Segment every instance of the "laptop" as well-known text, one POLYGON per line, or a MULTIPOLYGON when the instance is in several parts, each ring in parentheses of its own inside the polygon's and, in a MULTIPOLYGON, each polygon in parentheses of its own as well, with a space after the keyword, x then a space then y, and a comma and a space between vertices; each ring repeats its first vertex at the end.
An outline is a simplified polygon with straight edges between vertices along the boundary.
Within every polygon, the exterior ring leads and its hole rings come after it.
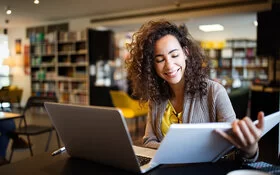
POLYGON ((50 118, 65 146, 67 153, 72 157, 85 159, 104 164, 114 166, 114 167, 137 173, 144 173, 158 166, 159 164, 149 162, 155 154, 156 150, 152 149, 133 146, 126 122, 122 114, 117 108, 109 107, 89 106, 85 106, 45 102, 44 104, 50 118))

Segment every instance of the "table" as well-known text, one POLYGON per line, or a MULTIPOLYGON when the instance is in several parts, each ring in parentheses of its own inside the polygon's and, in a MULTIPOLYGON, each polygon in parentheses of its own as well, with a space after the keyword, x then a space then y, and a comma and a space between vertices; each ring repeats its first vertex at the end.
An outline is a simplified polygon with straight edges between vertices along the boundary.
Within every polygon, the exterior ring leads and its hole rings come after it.
MULTIPOLYGON (((65 175, 69 174, 73 175, 78 174, 103 174, 101 175, 110 174, 120 174, 124 175, 135 174, 130 172, 119 169, 85 160, 73 158, 70 158, 66 151, 60 154, 55 156, 51 156, 51 152, 44 152, 46 153, 39 154, 33 157, 28 158, 24 160, 10 164, 5 165, 0 167, 0 174, 25 174, 48 175, 65 175)), ((221 162, 217 163, 199 163, 195 164, 173 165, 163 165, 156 168, 145 174, 156 175, 179 174, 206 175, 204 174, 226 175, 230 171, 242 168, 239 164, 231 162, 221 162)))
POLYGON ((3 112, 0 112, 0 121, 3 120, 13 119, 17 118, 21 118, 22 116, 22 114, 18 113, 3 112))

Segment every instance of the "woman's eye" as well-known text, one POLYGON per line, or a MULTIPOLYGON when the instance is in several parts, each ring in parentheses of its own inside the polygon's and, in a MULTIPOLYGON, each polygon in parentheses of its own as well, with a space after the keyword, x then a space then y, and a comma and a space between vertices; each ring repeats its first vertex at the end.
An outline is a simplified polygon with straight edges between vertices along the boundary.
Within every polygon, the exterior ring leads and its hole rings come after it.
POLYGON ((170 56, 173 58, 175 58, 179 56, 179 54, 178 53, 174 53, 170 56))
POLYGON ((164 58, 158 58, 155 60, 157 64, 158 63, 165 61, 164 60, 164 58))

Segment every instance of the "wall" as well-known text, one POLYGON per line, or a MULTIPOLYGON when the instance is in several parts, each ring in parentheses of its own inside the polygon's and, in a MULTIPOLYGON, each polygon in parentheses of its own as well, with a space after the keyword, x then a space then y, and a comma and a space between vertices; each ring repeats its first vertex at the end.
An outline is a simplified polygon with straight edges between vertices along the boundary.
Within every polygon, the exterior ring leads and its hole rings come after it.
MULTIPOLYGON (((10 28, 8 32, 8 41, 10 53, 10 56, 16 59, 20 59, 22 61, 18 61, 21 63, 22 66, 23 62, 23 58, 24 46, 25 44, 29 44, 29 42, 26 38, 25 40, 25 28, 10 28), (21 51, 22 51, 21 54, 16 54, 15 49, 15 40, 17 39, 21 39, 22 44, 21 51)), ((21 88, 23 88, 23 94, 21 104, 23 107, 25 104, 27 99, 30 95, 30 86, 31 88, 30 81, 30 75, 25 75, 24 71, 23 66, 19 67, 16 67, 12 68, 11 72, 13 76, 12 83, 12 85, 15 85, 21 88)))

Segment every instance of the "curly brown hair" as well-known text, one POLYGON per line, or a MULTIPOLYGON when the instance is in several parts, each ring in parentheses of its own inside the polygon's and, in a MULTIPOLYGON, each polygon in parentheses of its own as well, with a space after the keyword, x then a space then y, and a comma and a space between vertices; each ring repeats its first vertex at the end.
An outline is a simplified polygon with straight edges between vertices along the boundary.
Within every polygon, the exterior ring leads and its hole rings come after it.
POLYGON ((209 67, 207 58, 198 43, 194 41, 185 26, 178 26, 166 20, 159 20, 157 21, 150 21, 142 25, 138 31, 133 35, 132 42, 126 45, 130 53, 130 57, 126 62, 127 64, 128 78, 132 81, 133 95, 137 96, 140 100, 140 101, 144 103, 148 101, 159 103, 163 100, 169 99, 173 95, 168 84, 161 78, 157 74, 154 67, 154 46, 157 40, 167 35, 173 35, 179 42, 184 51, 187 56, 186 63, 186 67, 184 75, 185 81, 185 89, 186 93, 194 95, 198 91, 201 97, 206 94, 206 90, 207 86, 206 79, 208 76, 209 67))

